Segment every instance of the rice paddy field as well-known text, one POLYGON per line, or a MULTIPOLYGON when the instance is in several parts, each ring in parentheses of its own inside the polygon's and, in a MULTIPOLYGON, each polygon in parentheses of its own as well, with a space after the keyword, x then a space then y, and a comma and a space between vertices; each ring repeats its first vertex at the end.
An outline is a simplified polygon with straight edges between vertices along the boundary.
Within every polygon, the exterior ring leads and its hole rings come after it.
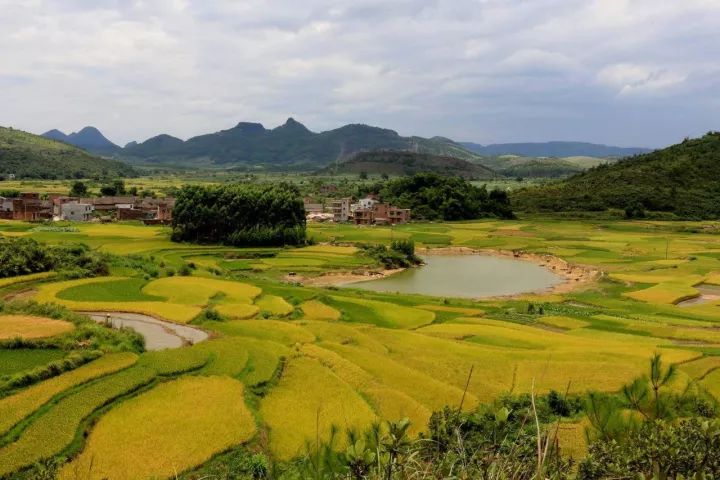
MULTIPOLYGON (((581 393, 591 390, 613 392, 645 371, 649 358, 656 352, 679 367, 681 383, 695 382, 720 399, 720 297, 704 294, 720 283, 720 224, 711 222, 597 221, 565 221, 534 218, 517 221, 486 221, 361 228, 347 225, 311 225, 308 232, 317 245, 291 249, 245 249, 172 243, 167 228, 128 223, 67 225, 60 229, 10 221, 0 222, 0 235, 27 237, 50 243, 79 242, 126 260, 112 261, 110 276, 70 280, 43 274, 0 284, 0 295, 60 304, 73 310, 135 312, 207 330, 212 338, 196 345, 150 353, 106 353, 96 360, 33 385, 0 394, 0 479, 46 458, 66 457, 61 478, 169 478, 197 467, 216 455, 242 445, 284 461, 294 458, 319 437, 329 439, 332 429, 362 429, 381 419, 411 418, 413 435, 423 431, 432 412, 448 405, 471 409, 502 394, 554 390, 581 393), (386 243, 399 239, 411 239, 420 247, 460 247, 551 255, 598 273, 592 279, 560 290, 478 300, 375 292, 350 288, 303 286, 304 280, 318 275, 374 271, 380 268, 355 246, 360 243, 386 243)), ((48 318, 0 316, 0 338, 51 338, 73 327, 48 318)), ((0 350, 1 375, 25 371, 58 359, 57 355, 44 350, 0 350)), ((573 455, 582 451, 582 424, 561 424, 563 443, 573 455)))

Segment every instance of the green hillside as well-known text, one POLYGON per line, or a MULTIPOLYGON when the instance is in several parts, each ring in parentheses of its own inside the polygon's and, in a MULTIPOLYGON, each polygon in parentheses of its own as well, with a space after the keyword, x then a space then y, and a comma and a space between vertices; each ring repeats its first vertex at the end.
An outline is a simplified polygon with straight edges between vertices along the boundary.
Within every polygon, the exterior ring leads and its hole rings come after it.
POLYGON ((448 176, 458 176, 471 179, 483 179, 492 178, 497 175, 489 168, 454 157, 404 151, 384 151, 360 152, 347 160, 327 168, 323 171, 340 174, 358 174, 362 172, 372 174, 405 175, 409 176, 418 173, 436 173, 448 176))
POLYGON ((679 144, 650 153, 629 158, 614 164, 601 165, 555 184, 521 190, 513 194, 513 208, 522 211, 560 212, 601 211, 611 209, 624 209, 629 216, 643 216, 645 211, 666 212, 684 219, 720 219, 720 132, 711 132, 701 138, 686 140, 679 144))
POLYGON ((68 144, 10 128, 0 127, 0 177, 13 174, 18 178, 40 178, 47 179, 84 178, 106 176, 131 176, 136 173, 133 168, 121 162, 99 158, 68 144))
POLYGON ((448 155, 473 161, 480 158, 458 144, 443 138, 402 137, 396 131, 359 124, 352 124, 320 133, 314 133, 291 117, 282 125, 273 129, 267 129, 259 123, 242 122, 230 129, 191 138, 186 141, 164 135, 152 138, 144 142, 129 145, 118 154, 130 161, 140 163, 186 165, 210 164, 220 166, 242 166, 284 170, 293 169, 312 169, 326 166, 360 151, 379 150, 408 150, 439 155, 448 155))
POLYGON ((492 165, 493 169, 502 174, 509 177, 554 178, 567 177, 576 174, 605 163, 613 163, 619 159, 613 158, 601 158, 580 156, 556 158, 552 157, 539 157, 502 156, 500 157, 495 157, 494 162, 483 160, 483 164, 492 165))

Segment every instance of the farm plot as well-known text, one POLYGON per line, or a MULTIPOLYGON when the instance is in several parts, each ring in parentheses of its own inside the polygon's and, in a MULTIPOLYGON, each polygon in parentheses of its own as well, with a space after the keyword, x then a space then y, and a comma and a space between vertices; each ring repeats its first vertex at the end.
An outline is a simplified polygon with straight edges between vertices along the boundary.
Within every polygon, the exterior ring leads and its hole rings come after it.
MULTIPOLYGON (((324 441, 329 441, 333 425, 343 430, 350 429, 363 430, 377 418, 375 414, 358 392, 317 361, 306 357, 289 360, 279 383, 261 403, 260 413, 270 429, 270 449, 277 458, 287 460, 303 453, 306 444, 314 441, 316 431, 324 441)), ((339 435, 337 447, 341 447, 345 441, 344 436, 339 435)))
POLYGON ((342 296, 332 296, 333 307, 344 310, 350 320, 355 322, 370 323, 383 327, 394 328, 413 328, 432 323, 436 315, 431 311, 410 307, 403 306, 393 303, 361 298, 342 296))
POLYGON ((58 349, 0 349, 0 382, 3 376, 13 374, 36 367, 44 365, 52 361, 61 359, 65 356, 66 352, 58 349))
POLYGON ((13 395, 0 399, 0 434, 4 434, 12 427, 34 412, 57 395, 70 388, 128 367, 137 361, 137 355, 126 353, 108 354, 88 364, 35 385, 26 388, 13 395))
POLYGON ((339 320, 341 316, 341 312, 317 300, 310 300, 301 304, 301 308, 306 318, 316 320, 323 320, 334 321, 339 320))
POLYGON ((163 318, 181 323, 186 323, 196 316, 213 298, 221 297, 216 303, 226 310, 248 314, 256 312, 256 308, 251 306, 253 299, 262 293, 260 289, 246 283, 196 277, 168 277, 148 282, 134 278, 112 277, 104 277, 75 280, 42 285, 36 297, 37 301, 56 302, 74 310, 89 311, 117 311, 139 313, 163 318))
POLYGON ((33 339, 50 337, 66 333, 74 329, 74 325, 69 322, 42 317, 22 315, 0 315, 0 340, 15 338, 33 339))
POLYGON ((200 464, 216 453, 249 440, 256 430, 252 416, 243 402, 243 384, 227 377, 186 377, 157 386, 148 392, 124 402, 101 418, 93 430, 81 455, 62 469, 61 478, 69 480, 80 478, 93 479, 132 480, 142 478, 166 478, 200 464), (122 448, 118 448, 118 439, 122 439, 122 448))
POLYGON ((92 383, 60 400, 47 411, 39 416, 23 430, 17 440, 0 448, 0 475, 4 475, 33 464, 41 460, 61 453, 73 440, 82 421, 96 410, 115 398, 147 384, 154 378, 155 374, 151 369, 132 368, 92 383))

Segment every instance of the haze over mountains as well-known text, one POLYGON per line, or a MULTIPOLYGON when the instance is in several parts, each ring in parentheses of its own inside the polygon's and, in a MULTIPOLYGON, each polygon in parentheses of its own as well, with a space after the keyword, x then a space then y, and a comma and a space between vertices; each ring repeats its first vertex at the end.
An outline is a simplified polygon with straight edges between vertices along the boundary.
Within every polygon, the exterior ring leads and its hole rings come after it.
POLYGON ((459 142, 463 146, 473 152, 483 156, 516 155, 530 157, 565 157, 582 156, 603 158, 610 157, 624 157, 651 152, 649 148, 625 147, 619 147, 583 142, 552 141, 548 142, 491 144, 485 145, 469 142, 459 142))
POLYGON ((482 164, 481 157, 511 154, 538 157, 590 156, 597 157, 620 157, 650 151, 642 148, 625 148, 576 142, 560 142, 481 145, 469 142, 461 143, 442 137, 425 138, 416 136, 403 137, 393 130, 360 124, 351 124, 316 134, 291 117, 282 125, 268 130, 261 123, 241 122, 229 129, 198 136, 185 140, 166 134, 161 134, 141 142, 130 142, 123 149, 113 143, 94 127, 86 127, 78 132, 67 135, 58 130, 47 131, 43 136, 62 141, 101 155, 109 155, 130 163, 193 166, 240 166, 287 169, 320 168, 348 158, 359 152, 383 150, 395 150, 457 158, 482 164))

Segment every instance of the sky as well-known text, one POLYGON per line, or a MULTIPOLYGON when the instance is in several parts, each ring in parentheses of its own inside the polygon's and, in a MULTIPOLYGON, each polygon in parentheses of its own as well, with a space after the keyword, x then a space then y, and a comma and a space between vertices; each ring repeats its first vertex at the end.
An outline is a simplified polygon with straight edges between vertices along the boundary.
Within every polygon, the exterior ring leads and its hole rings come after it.
POLYGON ((624 146, 661 147, 720 128, 720 0, 92 0, 0 0, 0 124, 38 133, 55 127, 68 133, 92 124, 119 145, 165 133, 184 138, 229 128, 241 121, 256 121, 271 129, 292 116, 314 131, 324 131, 349 123, 364 123, 393 129, 404 135, 445 136, 456 140, 483 143, 562 140, 586 141, 624 146))

